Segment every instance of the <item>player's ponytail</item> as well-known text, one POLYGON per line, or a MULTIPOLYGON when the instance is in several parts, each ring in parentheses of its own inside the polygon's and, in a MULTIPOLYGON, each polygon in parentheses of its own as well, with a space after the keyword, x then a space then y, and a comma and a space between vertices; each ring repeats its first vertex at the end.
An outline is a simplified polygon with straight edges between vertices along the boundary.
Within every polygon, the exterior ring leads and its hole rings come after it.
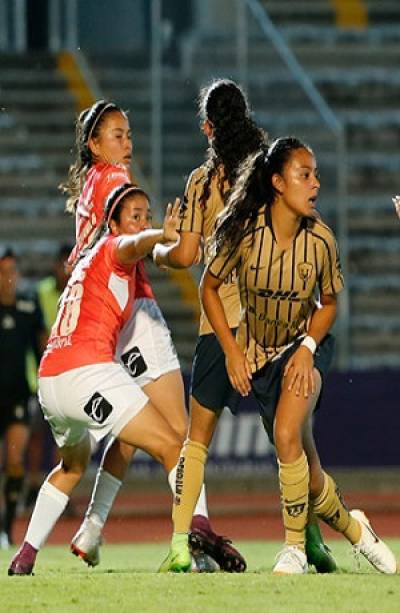
POLYGON ((266 133, 258 127, 251 117, 251 113, 245 93, 235 82, 227 79, 218 79, 202 89, 199 96, 199 114, 202 121, 208 121, 213 129, 213 135, 207 153, 207 158, 205 163, 206 171, 201 201, 205 202, 209 196, 212 177, 216 174, 219 168, 223 169, 220 191, 225 178, 231 186, 238 176, 240 165, 246 157, 260 150, 265 144, 267 137, 266 133))
POLYGON ((213 241, 214 251, 218 251, 223 247, 232 248, 239 243, 244 232, 251 230, 255 225, 259 211, 264 205, 271 206, 277 195, 272 179, 273 175, 278 174, 282 175, 285 166, 294 150, 301 149, 311 150, 308 146, 295 137, 283 137, 275 140, 268 149, 264 148, 255 154, 248 156, 239 169, 238 178, 233 186, 225 208, 218 217, 217 226, 213 241))

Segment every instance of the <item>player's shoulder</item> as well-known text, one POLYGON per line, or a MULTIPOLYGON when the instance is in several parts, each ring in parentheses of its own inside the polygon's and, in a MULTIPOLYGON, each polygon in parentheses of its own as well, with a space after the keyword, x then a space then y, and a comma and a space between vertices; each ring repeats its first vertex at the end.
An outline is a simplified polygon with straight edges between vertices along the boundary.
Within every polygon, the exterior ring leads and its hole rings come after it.
POLYGON ((315 236, 330 242, 331 241, 336 239, 333 232, 329 225, 319 216, 314 218, 307 218, 307 227, 315 236))
POLYGON ((130 182, 130 178, 129 173, 126 167, 122 164, 114 164, 103 162, 95 165, 95 171, 97 174, 98 180, 105 184, 110 183, 115 183, 115 181, 119 180, 122 182, 130 182))
POLYGON ((188 177, 187 184, 189 186, 196 186, 204 182, 204 181, 206 177, 206 168, 204 164, 192 170, 188 177))

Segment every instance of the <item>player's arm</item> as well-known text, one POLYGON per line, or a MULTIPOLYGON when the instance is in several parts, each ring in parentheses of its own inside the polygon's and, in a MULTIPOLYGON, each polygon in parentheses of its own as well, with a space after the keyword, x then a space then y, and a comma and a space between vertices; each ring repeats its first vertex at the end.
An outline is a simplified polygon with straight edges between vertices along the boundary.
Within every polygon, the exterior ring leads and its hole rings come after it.
POLYGON ((251 390, 250 380, 252 376, 250 366, 243 352, 240 348, 229 326, 221 299, 218 292, 223 280, 216 277, 206 270, 202 278, 200 285, 200 295, 203 306, 208 319, 221 345, 226 357, 226 363, 228 375, 232 386, 243 396, 247 396, 251 390))
POLYGON ((166 267, 177 269, 187 268, 199 262, 198 254, 201 248, 201 237, 200 233, 182 231, 178 242, 172 245, 165 245, 157 244, 153 253, 153 259, 157 266, 166 267))
POLYGON ((134 235, 130 236, 124 235, 118 244, 117 249, 117 257, 120 263, 124 265, 129 265, 143 258, 149 254, 157 243, 170 243, 179 240, 179 236, 177 229, 179 226, 179 199, 177 199, 174 204, 168 203, 163 225, 163 228, 158 230, 152 229, 144 230, 134 235))

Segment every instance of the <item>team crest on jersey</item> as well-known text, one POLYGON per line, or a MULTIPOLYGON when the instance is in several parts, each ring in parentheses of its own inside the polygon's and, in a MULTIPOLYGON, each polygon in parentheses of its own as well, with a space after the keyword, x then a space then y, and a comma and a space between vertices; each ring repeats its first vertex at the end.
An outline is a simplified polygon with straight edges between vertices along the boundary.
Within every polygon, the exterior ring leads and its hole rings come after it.
POLYGON ((113 409, 112 405, 99 393, 95 393, 90 399, 87 403, 84 408, 84 412, 94 421, 102 425, 111 413, 113 409))
POLYGON ((313 271, 313 266, 311 263, 307 262, 303 262, 298 264, 297 268, 298 272, 298 274, 303 281, 306 282, 310 279, 313 271))
POLYGON ((148 370, 148 368, 142 355, 139 348, 138 349, 137 345, 121 356, 123 364, 129 373, 133 377, 138 377, 148 370))

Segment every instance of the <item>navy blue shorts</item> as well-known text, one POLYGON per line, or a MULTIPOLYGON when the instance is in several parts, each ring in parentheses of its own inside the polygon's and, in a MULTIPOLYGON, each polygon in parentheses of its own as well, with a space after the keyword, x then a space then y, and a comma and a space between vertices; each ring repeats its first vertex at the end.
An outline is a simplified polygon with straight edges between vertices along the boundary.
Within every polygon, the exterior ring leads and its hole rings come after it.
MULTIPOLYGON (((215 334, 212 333, 200 336, 197 342, 194 355, 190 387, 190 393, 197 402, 208 409, 218 414, 222 411, 224 407, 228 407, 233 414, 236 414, 241 397, 239 393, 234 390, 230 383, 226 369, 225 362, 225 355, 215 334)), ((235 334, 235 329, 231 331, 235 334)))
MULTIPOLYGON (((298 339, 295 343, 286 350, 275 360, 264 365, 260 370, 253 374, 252 383, 252 388, 258 403, 260 412, 264 427, 272 444, 273 442, 273 429, 276 410, 281 393, 283 372, 286 364, 290 358, 300 345, 303 339, 298 339)), ((328 334, 318 346, 314 358, 314 366, 321 373, 322 384, 332 361, 334 350, 335 340, 333 336, 328 334)), ((321 391, 316 408, 318 408, 321 399, 322 387, 321 391)))

